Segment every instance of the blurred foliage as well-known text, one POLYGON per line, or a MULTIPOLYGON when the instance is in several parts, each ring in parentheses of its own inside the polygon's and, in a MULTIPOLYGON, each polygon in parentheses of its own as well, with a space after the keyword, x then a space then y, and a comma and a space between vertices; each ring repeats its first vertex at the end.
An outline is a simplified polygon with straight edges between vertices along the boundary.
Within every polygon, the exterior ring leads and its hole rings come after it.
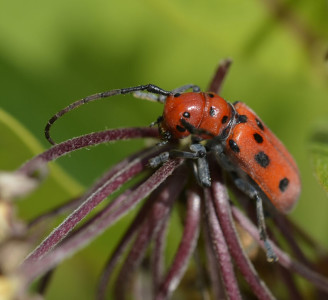
POLYGON ((313 133, 309 147, 315 173, 319 181, 324 189, 328 192, 328 129, 327 125, 322 125, 316 129, 313 133))
MULTIPOLYGON (((0 144, 1 170, 9 170, 12 168, 18 168, 23 162, 44 151, 44 149, 31 133, 21 124, 11 116, 0 108, 0 128, 1 140, 0 144)), ((83 191, 82 186, 65 173, 61 168, 56 165, 51 165, 49 169, 49 176, 45 183, 25 201, 21 202, 25 216, 34 216, 43 212, 46 207, 59 205, 58 200, 64 197, 68 198, 77 195, 83 191), (40 203, 40 199, 47 199, 48 204, 45 206, 40 203)))
MULTIPOLYGON (((49 1, 34 0, 28 3, 21 1, 2 1, 0 7, 0 60, 1 108, 15 117, 33 134, 44 147, 49 147, 43 136, 43 128, 49 118, 60 109, 77 99, 100 91, 149 83, 153 83, 168 90, 187 83, 195 83, 206 89, 209 80, 220 59, 230 56, 234 61, 221 95, 231 102, 241 100, 254 109, 285 144, 299 164, 303 183, 302 196, 292 217, 316 238, 328 246, 328 220, 326 216, 328 200, 313 177, 307 145, 314 121, 327 118, 328 72, 327 60, 328 42, 328 1, 284 0, 209 0, 201 2, 192 0, 90 1, 65 0, 49 1)), ((80 134, 107 128, 148 125, 161 114, 162 105, 139 100, 129 96, 120 96, 88 105, 66 116, 55 125, 52 132, 55 140, 60 141, 80 134)), ((112 164, 143 145, 144 141, 134 141, 100 146, 89 151, 83 150, 57 161, 72 177, 87 186, 112 164)), ((118 240, 116 236, 107 234, 96 241, 91 249, 84 250, 76 257, 83 257, 83 264, 78 263, 75 257, 69 262, 76 271, 67 271, 67 266, 59 268, 54 286, 50 290, 49 299, 57 299, 56 292, 65 290, 66 274, 85 278, 73 287, 71 298, 91 299, 90 285, 94 285, 97 273, 108 252, 108 244, 118 240)), ((1 146, 0 169, 13 169, 36 153, 27 147, 11 142, 13 133, 0 124, 1 146)), ((34 200, 22 202, 20 214, 28 216, 56 205, 55 200, 62 201, 71 193, 58 189, 59 183, 50 183, 53 175, 43 184, 52 186, 51 193, 31 196, 34 200)), ((77 192, 76 185, 71 183, 72 190, 77 192)))

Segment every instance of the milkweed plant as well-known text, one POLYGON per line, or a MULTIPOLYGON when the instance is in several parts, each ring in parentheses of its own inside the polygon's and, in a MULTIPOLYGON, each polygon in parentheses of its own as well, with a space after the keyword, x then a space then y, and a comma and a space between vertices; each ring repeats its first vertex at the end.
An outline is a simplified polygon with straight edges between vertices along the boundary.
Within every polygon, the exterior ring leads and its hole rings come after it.
MULTIPOLYGON (((59 264, 65 264, 65 260, 76 253, 133 210, 138 210, 111 254, 104 247, 103 256, 109 255, 107 262, 100 271, 99 282, 94 291, 95 299, 167 299, 189 299, 192 291, 194 299, 322 299, 328 297, 328 279, 319 272, 320 259, 327 258, 327 252, 302 229, 284 215, 271 209, 266 212, 267 230, 270 244, 277 258, 275 262, 268 262, 265 254, 267 248, 258 231, 254 201, 237 189, 219 165, 212 153, 207 153, 206 159, 210 168, 211 185, 207 187, 199 185, 192 171, 194 161, 184 157, 171 158, 155 169, 149 166, 149 160, 167 151, 189 147, 184 141, 161 144, 158 130, 154 127, 113 129, 88 134, 59 143, 28 161, 18 169, 12 172, 4 171, 0 173, 0 299, 47 299, 46 287, 51 284, 51 275, 59 264), (74 151, 94 145, 129 139, 153 139, 160 143, 144 149, 122 160, 112 167, 86 191, 77 198, 71 199, 32 220, 20 220, 15 213, 15 200, 26 196, 40 185, 47 174, 47 164, 67 154, 74 155, 74 151), (174 255, 170 261, 165 257, 168 229, 174 209, 180 216, 182 234, 174 255), (38 235, 38 227, 64 214, 66 218, 44 238, 38 235), (192 287, 184 288, 188 279, 193 281, 192 287), (140 280, 144 281, 141 289, 140 280), (115 196, 108 199, 115 192, 115 196)), ((229 68, 230 60, 224 60, 220 64, 209 86, 209 91, 218 93, 229 68)))

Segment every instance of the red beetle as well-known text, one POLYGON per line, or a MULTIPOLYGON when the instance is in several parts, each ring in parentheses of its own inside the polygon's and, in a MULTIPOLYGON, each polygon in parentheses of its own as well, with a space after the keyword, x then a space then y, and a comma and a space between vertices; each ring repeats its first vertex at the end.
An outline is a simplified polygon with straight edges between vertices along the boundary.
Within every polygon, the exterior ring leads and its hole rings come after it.
POLYGON ((167 97, 164 108, 163 119, 160 124, 160 129, 162 136, 180 139, 190 135, 190 131, 182 124, 183 120, 196 129, 201 129, 207 132, 200 135, 204 139, 213 139, 222 144, 223 151, 228 162, 232 163, 236 170, 240 169, 250 177, 259 187, 276 208, 282 212, 289 212, 299 197, 301 185, 298 168, 293 158, 281 142, 249 107, 241 102, 236 102, 232 105, 216 94, 210 93, 188 93, 171 95, 167 97))
POLYGON ((229 103, 219 96, 213 93, 200 92, 200 87, 193 85, 187 85, 171 91, 167 91, 151 84, 114 90, 89 96, 73 103, 52 117, 47 124, 45 130, 45 135, 49 142, 55 144, 49 134, 50 127, 62 115, 79 106, 94 100, 121 94, 134 93, 136 97, 162 102, 164 106, 163 115, 153 124, 157 124, 164 143, 176 139, 182 139, 191 135, 194 137, 189 152, 176 150, 164 153, 150 160, 150 166, 155 167, 172 157, 179 157, 196 159, 197 163, 196 170, 196 176, 200 184, 204 186, 210 186, 211 180, 206 158, 207 151, 213 151, 224 169, 230 173, 237 187, 256 200, 260 234, 266 246, 268 260, 273 262, 277 259, 267 239, 263 214, 262 199, 268 200, 275 208, 284 213, 290 211, 297 201, 300 193, 301 187, 299 172, 295 161, 281 142, 252 110, 242 102, 229 103), (207 139, 205 146, 199 142, 207 139), (192 92, 185 91, 192 88, 192 92))

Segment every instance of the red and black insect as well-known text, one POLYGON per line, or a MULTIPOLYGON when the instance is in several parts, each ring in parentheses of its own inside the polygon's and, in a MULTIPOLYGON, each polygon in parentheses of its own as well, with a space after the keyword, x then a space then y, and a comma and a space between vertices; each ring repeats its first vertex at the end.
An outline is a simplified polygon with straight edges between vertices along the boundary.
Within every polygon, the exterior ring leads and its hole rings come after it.
POLYGON ((222 167, 229 172, 236 186, 256 201, 258 219, 260 234, 266 246, 268 260, 275 261, 276 257, 268 241, 265 228, 262 200, 268 200, 275 208, 284 213, 289 212, 296 203, 300 194, 301 186, 299 172, 295 161, 281 142, 252 110, 242 102, 229 103, 218 95, 213 93, 201 92, 199 87, 194 85, 186 85, 169 92, 151 84, 113 90, 89 96, 73 103, 59 112, 50 119, 45 128, 45 136, 50 143, 54 144, 49 133, 50 128, 54 122, 64 114, 81 105, 97 99, 123 94, 133 93, 137 97, 160 102, 164 104, 163 115, 153 124, 158 124, 160 134, 164 144, 172 140, 182 139, 192 135, 190 151, 171 150, 151 159, 150 166, 156 167, 171 158, 180 157, 195 160, 195 172, 198 182, 203 186, 211 186, 210 174, 206 156, 209 151, 214 152, 222 167), (193 92, 185 92, 190 88, 193 92), (199 141, 206 141, 205 145, 199 141))

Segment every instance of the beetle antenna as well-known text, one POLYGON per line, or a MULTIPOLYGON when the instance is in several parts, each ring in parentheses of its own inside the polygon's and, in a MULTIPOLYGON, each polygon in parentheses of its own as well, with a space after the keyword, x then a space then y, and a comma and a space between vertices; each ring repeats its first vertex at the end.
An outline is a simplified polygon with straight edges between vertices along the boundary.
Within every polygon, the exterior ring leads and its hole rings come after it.
POLYGON ((132 93, 138 91, 147 91, 150 93, 166 96, 170 95, 171 92, 162 89, 156 86, 151 84, 143 85, 133 87, 120 89, 116 89, 100 93, 94 94, 76 101, 66 107, 58 112, 50 118, 45 127, 44 133, 46 138, 53 146, 57 143, 53 140, 50 135, 50 129, 55 122, 61 117, 65 114, 75 109, 80 106, 92 101, 117 95, 124 94, 132 93))

